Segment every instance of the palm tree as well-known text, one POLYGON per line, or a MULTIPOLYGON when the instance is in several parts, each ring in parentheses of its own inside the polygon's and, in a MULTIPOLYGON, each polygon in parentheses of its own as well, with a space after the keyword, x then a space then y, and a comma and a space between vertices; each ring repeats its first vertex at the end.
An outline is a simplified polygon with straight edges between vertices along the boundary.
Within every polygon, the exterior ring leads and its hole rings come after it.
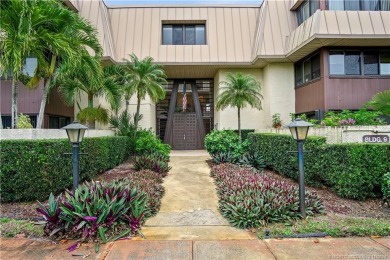
POLYGON ((141 101, 145 99, 147 93, 153 102, 157 102, 165 98, 165 90, 162 85, 166 83, 166 75, 161 64, 154 63, 153 58, 147 57, 141 60, 134 54, 130 55, 130 60, 125 59, 126 63, 125 67, 131 79, 128 83, 126 90, 128 99, 133 93, 137 93, 137 105, 136 112, 134 116, 134 124, 136 129, 140 120, 140 105, 141 101))
POLYGON ((385 91, 377 93, 378 94, 374 95, 370 102, 368 104, 374 109, 383 113, 384 115, 389 116, 390 116, 390 90, 385 90, 385 91))
POLYGON ((112 109, 116 109, 120 103, 122 93, 121 90, 122 88, 120 79, 118 76, 122 70, 121 66, 113 65, 109 67, 101 68, 99 57, 91 57, 86 51, 82 56, 83 61, 78 69, 67 73, 65 72, 60 75, 54 83, 59 86, 59 89, 65 101, 69 104, 75 104, 82 93, 87 94, 88 103, 86 108, 81 108, 79 105, 80 111, 76 117, 82 122, 87 122, 87 124, 91 129, 95 128, 95 121, 107 124, 109 120, 108 111, 100 106, 94 107, 93 99, 96 97, 104 96, 112 109))
POLYGON ((249 104, 253 108, 262 109, 261 100, 263 97, 260 92, 261 92, 261 85, 253 76, 249 75, 244 75, 238 72, 234 74, 228 73, 226 81, 220 82, 222 92, 218 95, 217 100, 216 106, 217 110, 222 110, 229 106, 237 108, 238 112, 238 128, 240 139, 241 137, 241 117, 240 113, 242 108, 249 104))
POLYGON ((12 109, 11 118, 12 116, 11 128, 15 128, 17 120, 18 110, 18 87, 19 77, 24 65, 26 59, 30 52, 30 48, 33 42, 33 36, 31 31, 31 27, 33 18, 33 14, 36 9, 35 7, 36 1, 19 0, 10 0, 8 1, 0 1, 0 11, 1 15, 0 24, 0 72, 6 76, 12 73, 12 109))
POLYGON ((45 7, 41 13, 43 18, 38 29, 43 29, 44 33, 38 33, 37 36, 39 40, 34 46, 44 53, 45 63, 39 63, 34 76, 31 81, 26 86, 36 88, 41 79, 44 78, 43 93, 37 123, 37 128, 41 128, 43 123, 44 113, 48 96, 51 91, 57 85, 51 84, 55 77, 58 77, 58 73, 64 70, 64 65, 61 71, 59 67, 61 63, 66 64, 66 70, 77 70, 83 61, 82 57, 80 53, 85 52, 85 48, 88 47, 94 51, 94 55, 98 57, 103 52, 99 42, 96 29, 88 22, 72 11, 64 7, 59 2, 55 1, 56 3, 52 4, 51 8, 45 7))

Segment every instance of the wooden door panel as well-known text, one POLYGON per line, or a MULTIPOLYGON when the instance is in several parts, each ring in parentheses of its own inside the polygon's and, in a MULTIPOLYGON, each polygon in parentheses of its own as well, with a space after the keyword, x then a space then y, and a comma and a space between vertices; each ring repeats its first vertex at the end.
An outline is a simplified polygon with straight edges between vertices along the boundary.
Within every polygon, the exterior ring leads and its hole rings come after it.
POLYGON ((175 113, 173 123, 173 149, 182 150, 187 150, 196 149, 197 141, 197 122, 195 113, 175 113))

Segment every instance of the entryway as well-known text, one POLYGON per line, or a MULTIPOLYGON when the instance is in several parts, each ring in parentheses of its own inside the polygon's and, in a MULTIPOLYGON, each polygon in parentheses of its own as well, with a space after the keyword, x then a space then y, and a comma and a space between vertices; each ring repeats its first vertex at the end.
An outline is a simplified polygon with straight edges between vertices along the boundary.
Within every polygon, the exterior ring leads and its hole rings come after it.
POLYGON ((169 80, 165 87, 166 91, 166 98, 157 104, 156 111, 157 135, 166 143, 172 146, 173 150, 192 150, 204 148, 204 136, 213 129, 214 100, 213 89, 213 82, 211 79, 203 80, 184 79, 180 80, 169 80))

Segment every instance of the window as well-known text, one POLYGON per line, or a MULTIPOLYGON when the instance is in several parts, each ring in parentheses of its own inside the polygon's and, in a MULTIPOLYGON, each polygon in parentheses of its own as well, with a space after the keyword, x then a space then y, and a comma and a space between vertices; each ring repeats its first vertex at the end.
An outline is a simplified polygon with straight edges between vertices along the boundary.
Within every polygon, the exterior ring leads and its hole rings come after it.
POLYGON ((390 51, 373 51, 368 50, 366 51, 329 51, 329 69, 330 75, 390 75, 390 51))
POLYGON ((69 117, 53 116, 49 116, 49 129, 59 129, 69 124, 70 124, 70 119, 69 117))
POLYGON ((301 85, 309 82, 316 79, 320 78, 320 54, 318 53, 316 54, 311 56, 311 57, 299 62, 295 64, 295 80, 296 86, 300 86, 301 85))
POLYGON ((301 24, 312 15, 316 12, 316 10, 320 8, 319 4, 319 0, 313 0, 309 1, 305 1, 297 10, 297 17, 299 26, 301 24))
POLYGON ((365 53, 364 54, 364 74, 367 75, 379 75, 379 53, 375 52, 367 52, 365 53))
POLYGON ((175 24, 164 24, 162 28, 162 44, 165 45, 202 45, 206 44, 205 29, 205 24, 187 24, 183 25, 175 24))
POLYGON ((385 11, 389 11, 390 9, 390 0, 328 0, 328 9, 331 10, 351 10, 372 11, 378 11, 380 10, 385 11))
POLYGON ((383 75, 390 75, 390 51, 386 52, 382 52, 380 55, 380 74, 383 75))
POLYGON ((352 51, 347 51, 349 52, 345 52, 344 63, 345 61, 345 74, 348 75, 359 75, 361 74, 360 65, 360 52, 352 51))

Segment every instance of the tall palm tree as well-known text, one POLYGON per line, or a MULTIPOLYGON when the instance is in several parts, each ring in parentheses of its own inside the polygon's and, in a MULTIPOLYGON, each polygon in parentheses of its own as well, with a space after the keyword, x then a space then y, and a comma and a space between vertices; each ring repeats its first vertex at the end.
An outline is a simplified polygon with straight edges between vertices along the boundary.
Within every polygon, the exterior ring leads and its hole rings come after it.
POLYGON ((244 75, 238 72, 233 74, 229 73, 225 81, 220 82, 222 92, 218 95, 217 100, 216 106, 217 110, 222 110, 229 106, 237 108, 238 116, 238 128, 240 139, 241 137, 241 109, 248 105, 254 108, 261 110, 262 108, 261 104, 261 100, 263 97, 261 94, 261 85, 253 76, 249 75, 244 75))
POLYGON ((31 51, 30 47, 33 43, 33 36, 31 28, 37 1, 34 0, 30 1, 7 0, 5 1, 0 1, 0 11, 1 15, 0 24, 0 72, 6 76, 10 74, 12 75, 12 91, 11 128, 15 128, 17 120, 18 98, 18 87, 19 77, 24 65, 24 63, 31 51))
POLYGON ((390 90, 385 90, 385 91, 377 93, 376 96, 375 94, 369 103, 369 104, 372 108, 381 112, 385 115, 388 116, 390 116, 390 90))
POLYGON ((157 102, 165 98, 165 90, 162 85, 166 83, 166 75, 161 64, 154 63, 153 58, 149 57, 140 60, 135 54, 130 54, 130 60, 125 59, 126 63, 125 68, 129 74, 131 79, 127 86, 127 97, 131 97, 133 93, 137 93, 137 105, 136 112, 134 118, 134 124, 137 129, 140 118, 140 105, 141 101, 145 99, 146 95, 150 95, 149 96, 153 102, 157 102))
POLYGON ((82 93, 87 94, 88 106, 84 108, 79 107, 80 111, 77 116, 78 119, 83 122, 87 122, 87 124, 91 129, 95 128, 95 121, 107 124, 109 119, 108 111, 100 106, 94 107, 93 99, 96 97, 104 96, 113 109, 116 109, 120 103, 122 92, 121 82, 118 78, 118 74, 123 69, 119 66, 115 65, 109 67, 101 68, 99 57, 91 57, 87 52, 83 54, 83 61, 77 70, 74 70, 69 73, 64 72, 58 77, 54 83, 59 86, 59 89, 64 99, 68 104, 72 104, 76 103, 82 93))

